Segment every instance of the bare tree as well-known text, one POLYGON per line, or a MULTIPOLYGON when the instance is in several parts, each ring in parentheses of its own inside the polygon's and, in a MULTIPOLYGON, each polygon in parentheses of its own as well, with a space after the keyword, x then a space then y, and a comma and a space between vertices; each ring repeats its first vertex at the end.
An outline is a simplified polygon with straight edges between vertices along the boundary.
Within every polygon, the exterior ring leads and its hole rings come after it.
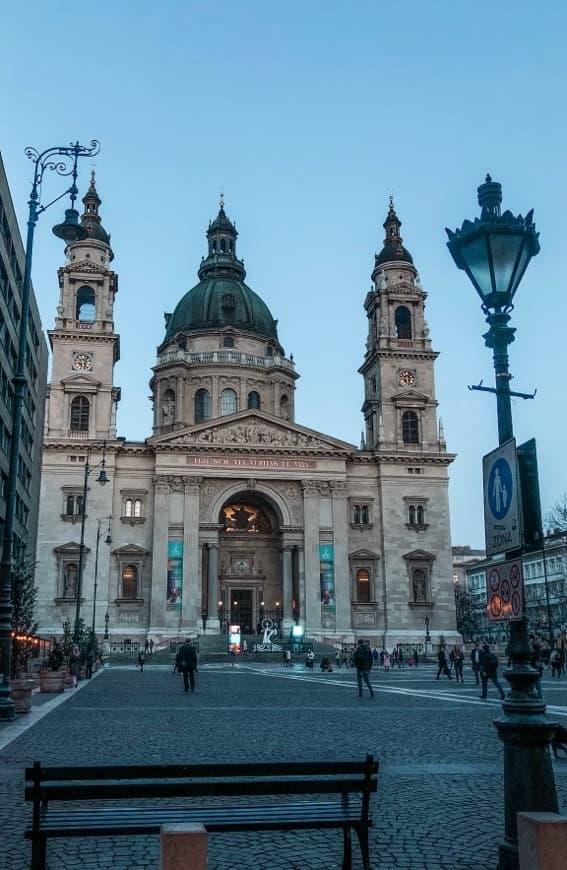
POLYGON ((567 531, 567 491, 565 491, 553 506, 545 515, 545 524, 548 529, 559 529, 563 531, 567 531))

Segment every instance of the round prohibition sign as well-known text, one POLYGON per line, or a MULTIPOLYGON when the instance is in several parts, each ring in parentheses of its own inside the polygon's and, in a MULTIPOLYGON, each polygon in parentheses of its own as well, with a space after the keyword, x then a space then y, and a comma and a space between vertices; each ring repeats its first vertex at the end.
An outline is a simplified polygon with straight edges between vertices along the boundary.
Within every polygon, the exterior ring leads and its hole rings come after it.
POLYGON ((513 565, 510 571, 510 575, 509 579, 513 589, 516 590, 518 587, 521 581, 520 571, 518 565, 513 565))
POLYGON ((492 569, 489 575, 489 586, 491 591, 495 593, 498 589, 500 584, 500 575, 498 569, 492 569))
POLYGON ((511 601, 512 611, 512 615, 515 617, 521 615, 522 601, 522 597, 518 591, 513 591, 511 601))
POLYGON ((498 593, 491 596, 488 606, 492 615, 495 619, 499 618, 502 612, 502 601, 498 593))
POLYGON ((511 601, 512 592, 509 581, 507 579, 503 579, 501 584, 500 595, 501 593, 502 603, 507 604, 511 601))

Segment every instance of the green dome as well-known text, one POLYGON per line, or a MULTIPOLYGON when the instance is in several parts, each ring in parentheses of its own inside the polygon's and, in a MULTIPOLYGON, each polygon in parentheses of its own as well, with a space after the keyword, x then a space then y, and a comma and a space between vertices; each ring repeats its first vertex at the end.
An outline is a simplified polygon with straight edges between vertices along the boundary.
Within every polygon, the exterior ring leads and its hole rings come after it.
POLYGON ((277 340, 277 324, 263 300, 242 281, 228 277, 212 277, 201 281, 182 298, 167 321, 166 341, 174 337, 175 333, 208 329, 223 328, 228 326, 277 340))
POLYGON ((238 234, 235 227, 224 212, 224 204, 221 199, 219 213, 207 230, 208 256, 202 260, 198 271, 199 283, 182 298, 171 315, 166 314, 166 335, 164 341, 168 341, 178 333, 223 328, 228 326, 260 336, 277 340, 277 324, 263 300, 244 282, 246 275, 243 261, 236 257, 236 241, 238 234))

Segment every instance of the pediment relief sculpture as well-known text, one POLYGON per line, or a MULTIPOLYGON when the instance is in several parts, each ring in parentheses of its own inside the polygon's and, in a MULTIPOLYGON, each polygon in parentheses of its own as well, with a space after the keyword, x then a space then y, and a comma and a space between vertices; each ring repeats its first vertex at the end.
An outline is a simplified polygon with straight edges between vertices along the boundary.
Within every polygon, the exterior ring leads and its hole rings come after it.
POLYGON ((314 436, 291 430, 281 430, 264 425, 244 424, 239 424, 234 426, 219 428, 213 427, 193 433, 188 433, 175 441, 179 443, 213 444, 221 446, 228 445, 274 446, 316 448, 328 449, 330 445, 314 436))

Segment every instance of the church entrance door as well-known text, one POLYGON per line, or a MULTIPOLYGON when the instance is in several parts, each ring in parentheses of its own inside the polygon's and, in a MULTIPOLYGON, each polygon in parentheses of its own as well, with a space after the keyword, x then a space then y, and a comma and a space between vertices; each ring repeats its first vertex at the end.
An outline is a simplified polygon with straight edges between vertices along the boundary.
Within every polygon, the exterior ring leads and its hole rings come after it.
POLYGON ((253 590, 237 588, 230 591, 231 597, 231 615, 230 620, 231 624, 236 624, 240 625, 242 634, 254 634, 253 621, 254 617, 253 608, 253 590))

